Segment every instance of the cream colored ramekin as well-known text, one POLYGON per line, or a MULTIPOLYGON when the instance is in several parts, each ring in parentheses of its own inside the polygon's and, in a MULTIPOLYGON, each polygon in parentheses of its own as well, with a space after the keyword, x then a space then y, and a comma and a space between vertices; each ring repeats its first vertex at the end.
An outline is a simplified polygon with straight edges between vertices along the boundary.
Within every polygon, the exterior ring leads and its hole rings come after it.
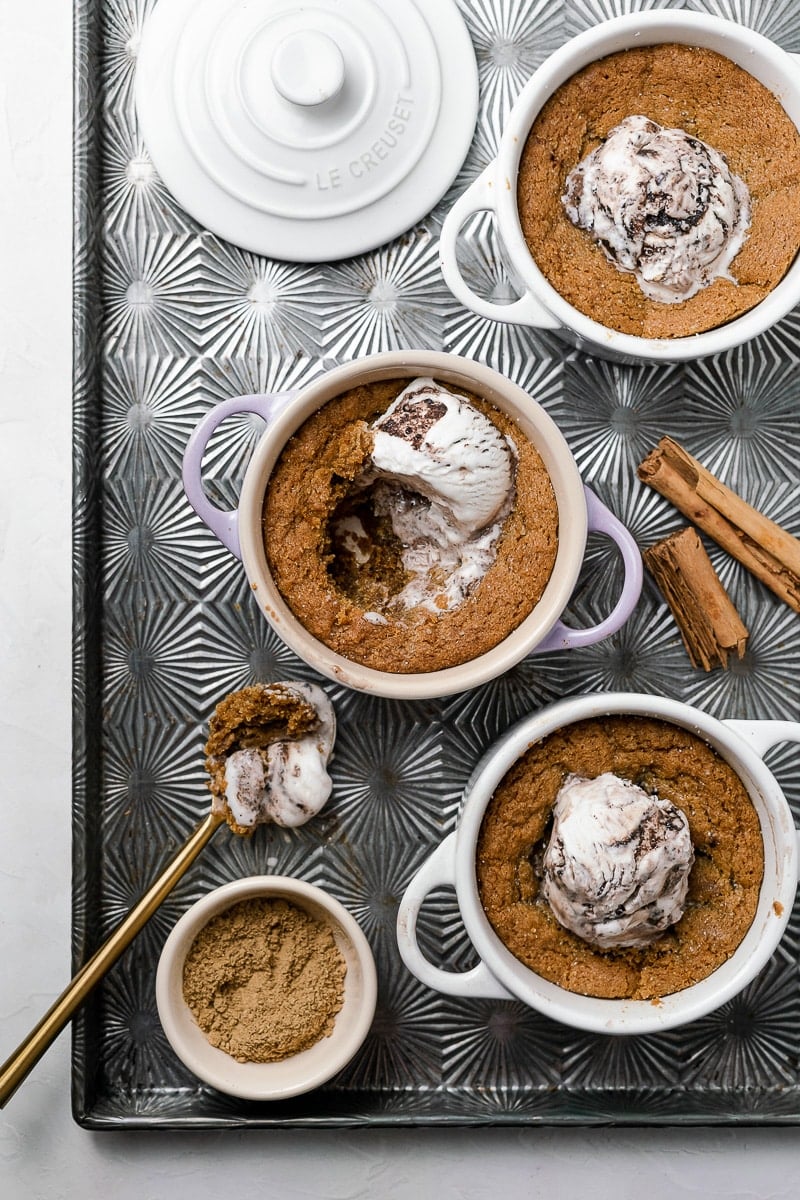
POLYGON ((633 536, 583 483, 565 439, 546 411, 518 386, 489 367, 460 356, 429 351, 397 351, 370 356, 333 369, 298 392, 273 396, 243 396, 224 401, 211 410, 195 430, 184 455, 183 482, 189 501, 206 524, 242 562, 261 611, 284 642, 307 663, 332 680, 358 690, 399 699, 440 697, 468 690, 508 670, 529 653, 588 645, 611 635, 625 622, 638 600, 642 584, 642 560, 633 536), (473 391, 510 416, 539 451, 552 482, 558 507, 558 549, 552 573, 540 600, 519 626, 494 648, 461 665, 437 671, 398 674, 367 667, 345 658, 309 633, 283 600, 267 564, 262 525, 264 498, 272 471, 286 442, 305 420, 332 399, 355 385, 391 378, 411 379, 431 375, 448 385, 473 391), (221 511, 207 497, 201 478, 203 454, 211 436, 230 415, 243 412, 256 413, 267 423, 247 468, 237 509, 221 511), (579 576, 589 531, 603 532, 617 544, 625 567, 621 593, 611 613, 597 625, 581 629, 570 628, 560 620, 579 576))
POLYGON ((316 1089, 345 1067, 361 1046, 372 1024, 377 998, 376 968, 370 946, 355 919, 341 904, 318 887, 296 879, 278 876, 253 876, 226 884, 201 897, 177 922, 164 945, 157 968, 156 993, 158 1013, 168 1041, 182 1062, 201 1080, 220 1091, 248 1100, 278 1100, 316 1089), (344 1004, 336 1017, 333 1032, 309 1048, 281 1061, 265 1063, 241 1063, 208 1041, 183 997, 183 966, 193 941, 210 920, 235 904, 253 898, 286 900, 331 926, 337 947, 345 959, 344 1004))

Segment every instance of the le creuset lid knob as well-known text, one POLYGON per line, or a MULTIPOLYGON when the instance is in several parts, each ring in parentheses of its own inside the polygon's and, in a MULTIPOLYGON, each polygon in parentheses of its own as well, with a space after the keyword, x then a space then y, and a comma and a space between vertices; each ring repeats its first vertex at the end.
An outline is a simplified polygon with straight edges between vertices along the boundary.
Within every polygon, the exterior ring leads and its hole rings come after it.
POLYGON ((142 135, 156 169, 181 206, 204 227, 247 250, 292 261, 326 261, 365 252, 404 232, 432 208, 455 179, 474 133, 478 98, 477 68, 471 39, 453 0, 208 0, 159 0, 144 25, 137 60, 135 100, 142 135))

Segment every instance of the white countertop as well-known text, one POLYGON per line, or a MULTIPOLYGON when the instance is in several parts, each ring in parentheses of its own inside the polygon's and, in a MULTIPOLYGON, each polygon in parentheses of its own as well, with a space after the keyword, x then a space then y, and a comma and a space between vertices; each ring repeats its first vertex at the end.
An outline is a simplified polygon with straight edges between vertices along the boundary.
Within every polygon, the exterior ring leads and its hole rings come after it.
MULTIPOLYGON (((70 781, 71 231, 71 6, 63 0, 0 0, 0 200, 3 232, 0 270, 0 752, 5 762, 0 846, 0 1058, 4 1058, 36 1022, 68 979, 70 902, 70 781)), ((54 1200, 111 1194, 118 1200, 276 1196, 284 1198, 471 1197, 573 1195, 671 1200, 676 1197, 795 1198, 800 1194, 800 1134, 789 1129, 605 1129, 257 1131, 196 1134, 88 1133, 72 1123, 69 1095, 69 1033, 63 1033, 0 1116, 0 1194, 4 1200, 54 1200)))

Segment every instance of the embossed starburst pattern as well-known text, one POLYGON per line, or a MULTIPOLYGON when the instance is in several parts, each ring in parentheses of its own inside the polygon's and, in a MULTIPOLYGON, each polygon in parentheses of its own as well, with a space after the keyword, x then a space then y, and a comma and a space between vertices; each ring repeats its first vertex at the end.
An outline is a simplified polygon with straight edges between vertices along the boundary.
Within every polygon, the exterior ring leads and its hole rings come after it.
POLYGON ((563 0, 497 0, 459 0, 459 5, 471 32, 478 62, 482 106, 487 124, 492 125, 503 122, 522 88, 536 68, 560 44, 564 7, 563 0))
POLYGON ((199 243, 195 237, 183 235, 140 234, 129 241, 109 236, 106 245, 107 269, 106 318, 106 335, 109 354, 141 354, 147 352, 157 355, 202 352, 200 309, 197 299, 197 288, 199 277, 199 243))
POLYGON ((270 262, 213 238, 203 240, 201 256, 201 273, 204 299, 203 310, 205 353, 212 358, 244 357, 259 360, 284 360, 288 353, 317 358, 321 355, 320 326, 330 292, 319 269, 270 262))
POLYGON ((683 1071, 686 1084, 702 1079, 704 1086, 714 1090, 734 1090, 755 1086, 767 1087, 794 1082, 800 1041, 798 1026, 800 1003, 794 989, 787 989, 786 985, 792 972, 791 968, 768 968, 741 993, 710 1016, 695 1022, 685 1036, 684 1049, 686 1059, 683 1071))
POLYGON ((130 972, 112 971, 105 987, 107 1070, 118 1086, 128 1087, 135 1081, 139 1087, 148 1090, 166 1083, 171 1074, 172 1055, 158 1018, 154 997, 152 965, 141 952, 141 947, 135 947, 131 955, 139 970, 130 972))
POLYGON ((557 1079, 561 1030, 556 1024, 532 1012, 527 1006, 511 1000, 501 1004, 484 1001, 455 1005, 446 1005, 442 1023, 443 1043, 443 1063, 447 1076, 454 1084, 465 1083, 477 1088, 494 1088, 501 1092, 513 1087, 526 1086, 534 1089, 552 1086, 557 1079))
POLYGON ((682 7, 682 3, 674 3, 674 0, 573 0, 565 5, 565 23, 568 34, 572 36, 603 21, 625 14, 653 9, 673 7, 682 7))
POLYGON ((143 591, 159 604, 167 602, 213 596, 219 588, 233 589, 244 580, 241 566, 211 534, 200 527, 178 481, 149 481, 122 488, 116 480, 107 487, 103 551, 104 566, 109 572, 108 598, 118 600, 143 591))
POLYGON ((565 1049, 565 1074, 576 1087, 588 1089, 604 1088, 621 1090, 635 1088, 644 1080, 663 1088, 675 1087, 680 1080, 680 1064, 676 1052, 676 1035, 668 1034, 642 1037, 604 1037, 600 1035, 584 1035, 570 1038, 565 1049))
POLYGON ((622 368, 616 364, 594 359, 576 360, 565 365, 563 385, 559 399, 547 406, 568 441, 585 480, 591 482, 610 480, 619 484, 630 479, 636 466, 668 428, 679 441, 683 435, 682 374, 680 368, 622 368))
POLYGON ((109 836, 119 837, 130 836, 159 839, 162 845, 168 845, 171 839, 190 832, 194 823, 208 806, 201 746, 195 726, 178 723, 165 727, 161 720, 146 715, 122 729, 108 728, 107 736, 105 793, 107 807, 105 823, 109 836))
POLYGON ((104 101, 110 109, 126 112, 131 118, 133 79, 143 24, 153 6, 154 0, 129 0, 125 3, 109 5, 103 12, 104 22, 105 53, 101 64, 104 84, 104 101))
POLYGON ((687 0, 686 7, 695 10, 709 13, 747 26, 772 39, 788 51, 797 52, 800 48, 800 35, 791 5, 776 3, 772 0, 687 0))
POLYGON ((193 221, 178 204, 164 186, 153 165, 146 147, 140 137, 132 128, 125 112, 119 113, 112 110, 107 117, 110 134, 107 152, 107 164, 104 181, 104 204, 109 232, 122 234, 138 225, 157 232, 170 233, 184 233, 197 227, 193 221))
POLYGON ((441 1045, 437 1019, 431 1020, 431 1012, 436 1013, 441 1003, 431 999, 429 991, 408 975, 398 972, 379 984, 379 993, 375 1019, 362 1052, 339 1077, 349 1087, 376 1089, 426 1089, 440 1085, 442 1080, 441 1045))
POLYGON ((800 390, 795 364, 781 360, 769 343, 757 342, 710 361, 701 361, 686 368, 686 388, 687 448, 725 482, 735 479, 737 489, 749 500, 751 491, 767 479, 796 479, 800 437, 796 419, 800 390))
POLYGON ((454 788, 453 773, 443 751, 439 724, 426 727, 407 719, 400 705, 382 704, 360 705, 362 722, 359 729, 370 728, 369 738, 344 736, 338 741, 335 765, 339 822, 343 833, 351 839, 362 838, 372 830, 381 829, 388 843, 441 832, 444 813, 452 799, 454 788))
POLYGON ((107 635, 109 654, 106 670, 106 703, 115 720, 123 724, 138 710, 172 712, 177 715, 192 711, 197 721, 204 718, 206 706, 206 697, 192 695, 189 683, 201 670, 204 664, 203 646, 199 633, 198 611, 196 605, 179 602, 168 607, 147 609, 139 620, 134 619, 130 604, 110 608, 107 635))
MULTIPOLYGON (((203 705, 209 706, 216 698, 256 682, 270 682, 282 679, 305 679, 319 683, 320 677, 294 654, 264 620, 240 568, 230 558, 231 570, 241 573, 241 587, 232 600, 222 600, 206 608, 201 633, 204 668, 201 692, 203 705)), ((229 584, 227 590, 230 597, 231 589, 229 584)))
MULTIPOLYGON (((221 829, 76 1022, 76 1074, 87 1123, 99 1126, 321 1123, 487 1123, 800 1119, 800 903, 772 962, 741 996, 687 1028, 639 1039, 590 1036, 558 1025, 517 1001, 444 996, 419 983, 401 963, 396 936, 397 904, 421 865, 456 827, 471 773, 487 748, 518 719, 565 695, 622 690, 677 697, 721 717, 800 719, 800 624, 796 615, 720 548, 706 542, 715 567, 751 633, 744 659, 707 674, 691 667, 674 620, 649 576, 634 615, 614 637, 580 650, 531 655, 500 677, 469 693, 423 702, 390 702, 322 678, 291 651, 267 623, 242 566, 192 512, 179 481, 183 449, 199 418, 232 395, 299 390, 333 366, 386 349, 445 349, 502 371, 548 413, 563 434, 584 479, 645 548, 687 522, 672 506, 636 479, 636 465, 664 434, 670 434, 769 516, 800 537, 800 316, 796 311, 744 348, 683 366, 627 366, 588 357, 553 334, 486 319, 462 308, 442 280, 438 240, 444 215, 463 189, 495 158, 509 110, 538 64, 569 37, 609 17, 646 8, 689 7, 747 24, 793 51, 800 50, 800 5, 777 0, 456 0, 474 43, 480 74, 480 111, 475 137, 457 180, 433 212, 402 238, 352 260, 310 266, 272 261, 230 245, 200 228, 162 187, 137 128, 133 93, 139 37, 155 0, 80 0, 77 6, 77 177, 85 193, 76 228, 76 630, 75 947, 78 955, 107 935, 209 808, 203 753, 209 717, 223 695, 258 680, 303 679, 322 684, 335 706, 338 726, 331 801, 299 831, 264 825, 249 839, 221 829), (375 951, 380 1001, 367 1043, 335 1081, 290 1106, 245 1106, 199 1085, 166 1046, 154 1008, 153 980, 162 942, 178 915, 210 888, 253 873, 295 875, 327 889, 355 915, 375 951)), ((256 417, 236 416, 223 423, 207 447, 202 476, 212 503, 235 510, 247 465, 264 427, 256 417)), ((474 291, 497 302, 512 301, 520 289, 490 216, 481 212, 461 230, 461 269, 474 291)), ((464 972, 477 961, 453 887, 436 886, 419 911, 419 941, 432 963, 464 972)), ((600 620, 614 605, 623 578, 618 553, 606 538, 592 534, 564 620, 580 626, 600 620)), ((785 741, 767 759, 800 822, 800 751, 785 741)))
POLYGON ((106 402, 104 410, 103 440, 105 455, 105 468, 111 475, 138 477, 178 476, 185 445, 198 419, 197 394, 201 386, 200 363, 183 359, 134 358, 109 363, 106 376, 106 402))
POLYGON ((441 350, 445 318, 456 304, 441 276, 438 263, 438 242, 425 229, 417 229, 385 248, 329 268, 328 279, 329 288, 323 319, 323 332, 326 355, 335 359, 350 358, 409 346, 441 350))

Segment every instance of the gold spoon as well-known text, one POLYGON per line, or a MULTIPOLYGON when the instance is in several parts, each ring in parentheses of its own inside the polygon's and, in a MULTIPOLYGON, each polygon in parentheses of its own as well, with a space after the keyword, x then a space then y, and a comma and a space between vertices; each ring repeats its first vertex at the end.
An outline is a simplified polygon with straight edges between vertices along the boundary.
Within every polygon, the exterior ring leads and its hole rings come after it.
MULTIPOLYGON (((89 993, 115 962, 181 878, 226 818, 224 805, 214 805, 152 885, 123 921, 80 970, 33 1030, 0 1069, 0 1109, 4 1106, 89 993)), ((288 696, 315 716, 316 723, 288 740, 290 748, 283 760, 289 776, 295 776, 300 766, 300 756, 309 754, 309 741, 313 747, 312 757, 321 756, 321 764, 309 777, 319 793, 316 808, 309 809, 307 794, 301 806, 290 790, 285 793, 280 824, 303 824, 327 799, 332 783, 324 768, 332 751, 336 728, 335 713, 324 691, 316 685, 299 682, 279 682, 266 685, 253 685, 227 696, 217 707, 210 723, 210 737, 206 747, 207 763, 219 761, 241 740, 243 730, 252 741, 253 725, 263 718, 270 730, 275 720, 266 704, 276 698, 285 705, 288 696)), ((233 831, 246 836, 250 829, 233 824, 233 831)), ((272 730, 269 741, 277 740, 272 730)), ((266 819, 280 819, 276 813, 266 819)))
POLYGON ((83 966, 36 1026, 0 1068, 0 1109, 4 1106, 55 1038, 69 1021, 89 993, 116 961, 175 886, 209 841, 219 826, 225 822, 224 812, 212 810, 201 822, 147 891, 116 929, 83 966))

